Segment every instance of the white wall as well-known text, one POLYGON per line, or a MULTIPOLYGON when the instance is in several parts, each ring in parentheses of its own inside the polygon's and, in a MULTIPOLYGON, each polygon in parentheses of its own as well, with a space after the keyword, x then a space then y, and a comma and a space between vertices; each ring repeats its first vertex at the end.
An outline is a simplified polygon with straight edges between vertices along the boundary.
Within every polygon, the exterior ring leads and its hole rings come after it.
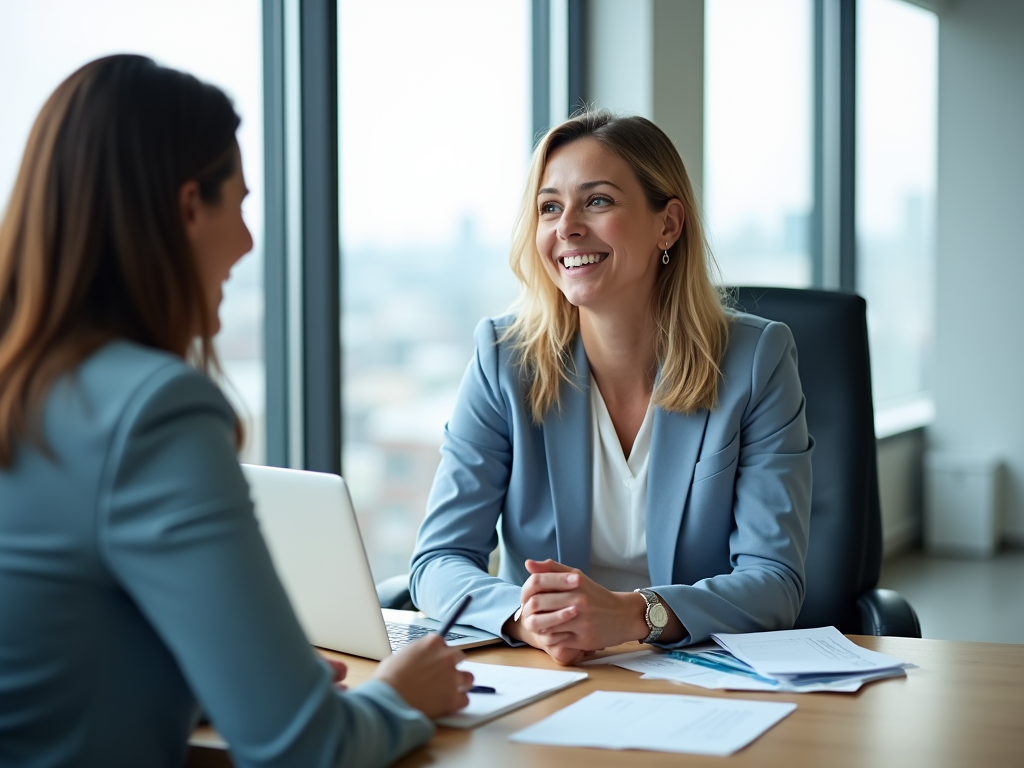
POLYGON ((929 432, 930 447, 943 450, 993 452, 1004 460, 1004 535, 1024 543, 1024 320, 1021 298, 1024 287, 1024 18, 1024 3, 1019 0, 961 0, 943 4, 939 28, 939 100, 936 305, 937 311, 935 388, 936 420, 929 432))

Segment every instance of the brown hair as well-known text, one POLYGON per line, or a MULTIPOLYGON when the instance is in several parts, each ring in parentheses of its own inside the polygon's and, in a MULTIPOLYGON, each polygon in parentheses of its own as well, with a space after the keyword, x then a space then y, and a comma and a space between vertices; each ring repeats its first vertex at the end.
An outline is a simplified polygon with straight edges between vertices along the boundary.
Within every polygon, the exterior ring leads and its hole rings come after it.
POLYGON ((514 341, 524 374, 531 380, 527 396, 534 422, 540 423, 549 409, 558 407, 560 382, 569 380, 567 373, 571 360, 571 345, 579 330, 579 313, 546 274, 534 241, 539 219, 537 197, 547 160, 556 149, 583 138, 592 138, 627 162, 637 176, 651 211, 661 212, 672 198, 681 201, 685 211, 683 234, 669 250, 670 263, 660 268, 652 300, 652 311, 657 327, 656 349, 661 369, 660 379, 652 398, 654 404, 672 411, 690 413, 701 408, 713 409, 717 403, 721 359, 727 346, 729 329, 721 294, 710 276, 717 269, 705 240, 696 199, 682 160, 670 139, 655 124, 642 117, 615 117, 607 110, 587 110, 552 128, 535 149, 513 238, 509 262, 522 287, 515 320, 502 337, 514 341))
MULTIPOLYGON (((183 183, 196 180, 205 203, 218 203, 222 183, 235 172, 237 115, 224 92, 187 74, 160 66, 140 55, 114 55, 88 63, 62 82, 44 105, 33 126, 6 213, 0 223, 0 467, 12 463, 17 439, 28 438, 44 447, 38 421, 45 396, 56 379, 77 366, 104 343, 119 337, 188 358, 204 373, 218 367, 211 340, 213 327, 177 200, 183 183)), ((241 439, 240 425, 236 422, 236 439, 241 439)))

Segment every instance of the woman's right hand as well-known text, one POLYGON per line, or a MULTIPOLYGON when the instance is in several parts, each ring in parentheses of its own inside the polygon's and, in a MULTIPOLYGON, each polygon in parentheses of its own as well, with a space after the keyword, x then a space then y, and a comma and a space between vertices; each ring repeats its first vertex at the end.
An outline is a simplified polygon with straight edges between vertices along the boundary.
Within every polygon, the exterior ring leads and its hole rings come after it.
POLYGON ((472 673, 458 671, 456 667, 466 657, 461 651, 447 646, 439 635, 432 634, 409 645, 381 661, 374 675, 375 678, 387 683, 412 707, 419 710, 432 720, 466 706, 470 703, 467 693, 474 683, 472 673))

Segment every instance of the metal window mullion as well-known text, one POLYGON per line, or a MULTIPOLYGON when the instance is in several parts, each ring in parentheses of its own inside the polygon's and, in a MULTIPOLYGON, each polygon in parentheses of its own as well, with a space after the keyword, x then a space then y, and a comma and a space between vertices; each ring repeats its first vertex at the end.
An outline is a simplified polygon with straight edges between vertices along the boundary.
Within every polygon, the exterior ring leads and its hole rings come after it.
POLYGON ((301 4, 301 135, 303 275, 303 364, 305 469, 338 474, 341 470, 341 384, 338 171, 337 0, 305 0, 301 4))
POLYGON ((856 291, 857 258, 856 249, 856 126, 857 122, 856 101, 856 75, 857 61, 856 42, 857 8, 856 0, 840 0, 839 15, 839 79, 840 109, 839 166, 839 286, 842 291, 856 291))
POLYGON ((533 147, 537 144, 550 126, 551 68, 551 0, 532 0, 531 9, 531 51, 532 71, 531 75, 532 99, 532 113, 531 118, 533 147))
POLYGON ((285 320, 287 332, 287 364, 288 390, 287 442, 289 467, 298 469, 305 468, 305 443, 303 297, 302 155, 301 72, 301 37, 300 0, 285 0, 285 144, 286 246, 286 286, 287 308, 285 320))
POLYGON ((856 170, 856 0, 814 0, 814 154, 813 173, 814 209, 811 225, 812 286, 820 288, 853 291, 856 287, 856 242, 855 238, 856 170))
POLYGON ((813 79, 813 129, 812 168, 813 210, 809 230, 810 252, 811 258, 812 288, 827 288, 826 273, 826 214, 828 202, 826 193, 827 187, 826 161, 828 154, 826 147, 828 117, 826 103, 829 91, 826 74, 827 60, 826 47, 827 41, 825 0, 815 0, 813 7, 813 51, 812 55, 813 79))
POLYGON ((586 6, 584 0, 568 0, 568 115, 587 105, 586 60, 586 6))
POLYGON ((288 467, 288 362, 287 323, 285 149, 285 81, 284 14, 283 0, 263 0, 263 49, 265 198, 264 265, 264 354, 266 385, 266 464, 274 466, 288 467))

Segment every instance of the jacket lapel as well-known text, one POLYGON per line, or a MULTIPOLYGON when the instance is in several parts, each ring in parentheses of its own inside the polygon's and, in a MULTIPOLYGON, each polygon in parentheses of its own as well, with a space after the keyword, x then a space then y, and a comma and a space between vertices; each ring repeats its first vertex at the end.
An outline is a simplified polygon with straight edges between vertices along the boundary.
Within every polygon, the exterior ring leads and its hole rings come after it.
POLYGON ((561 410, 548 415, 544 422, 544 440, 555 525, 558 562, 587 572, 589 568, 591 541, 592 489, 592 454, 590 412, 590 371, 581 336, 577 334, 573 354, 574 369, 568 372, 571 385, 563 383, 561 389, 561 410))
POLYGON ((708 420, 708 411, 703 409, 691 415, 686 415, 655 408, 648 469, 647 505, 645 523, 649 573, 653 585, 673 584, 673 566, 683 514, 708 420))

